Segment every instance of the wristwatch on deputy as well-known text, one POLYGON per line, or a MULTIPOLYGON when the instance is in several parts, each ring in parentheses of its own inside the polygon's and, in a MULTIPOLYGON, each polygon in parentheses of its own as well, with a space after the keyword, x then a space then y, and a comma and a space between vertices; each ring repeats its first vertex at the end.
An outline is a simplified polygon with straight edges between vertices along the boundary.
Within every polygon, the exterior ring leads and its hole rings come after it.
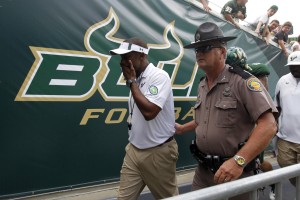
POLYGON ((245 167, 246 163, 246 161, 244 157, 237 155, 236 155, 233 157, 235 161, 237 164, 238 165, 242 167, 245 167))
POLYGON ((126 80, 126 84, 128 88, 129 87, 130 88, 132 83, 134 83, 135 82, 136 84, 136 80, 134 79, 132 80, 128 79, 130 80, 126 80))

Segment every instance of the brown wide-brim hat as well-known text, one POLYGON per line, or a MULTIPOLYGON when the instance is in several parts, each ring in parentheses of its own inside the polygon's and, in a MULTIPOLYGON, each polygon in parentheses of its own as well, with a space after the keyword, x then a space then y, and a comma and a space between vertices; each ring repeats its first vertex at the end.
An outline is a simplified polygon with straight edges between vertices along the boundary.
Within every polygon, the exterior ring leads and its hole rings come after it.
POLYGON ((200 46, 205 43, 207 43, 213 41, 228 41, 232 40, 236 38, 235 36, 229 36, 225 37, 222 30, 215 24, 210 22, 205 22, 199 26, 195 34, 195 42, 193 42, 190 44, 183 47, 188 49, 191 48, 195 48, 200 46))

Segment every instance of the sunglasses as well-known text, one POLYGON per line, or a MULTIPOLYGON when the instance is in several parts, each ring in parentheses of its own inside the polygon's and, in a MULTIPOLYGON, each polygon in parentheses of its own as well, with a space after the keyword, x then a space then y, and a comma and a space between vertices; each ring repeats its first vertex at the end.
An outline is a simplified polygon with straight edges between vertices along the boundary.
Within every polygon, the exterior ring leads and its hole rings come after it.
POLYGON ((206 45, 208 46, 204 46, 195 48, 195 53, 202 52, 202 53, 206 53, 210 51, 214 48, 222 48, 224 47, 220 46, 206 45))

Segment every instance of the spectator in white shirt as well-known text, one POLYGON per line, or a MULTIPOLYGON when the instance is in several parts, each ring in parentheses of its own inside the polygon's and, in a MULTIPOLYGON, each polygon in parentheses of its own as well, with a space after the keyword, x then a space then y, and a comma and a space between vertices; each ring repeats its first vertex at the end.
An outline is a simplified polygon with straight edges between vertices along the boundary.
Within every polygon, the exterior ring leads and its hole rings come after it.
POLYGON ((265 35, 268 30, 267 26, 269 22, 270 17, 271 17, 278 11, 278 7, 276 5, 272 5, 267 11, 266 13, 262 15, 257 18, 252 22, 250 24, 248 27, 252 30, 256 32, 258 35, 265 35), (264 29, 262 34, 260 30, 263 25, 264 27, 264 29))

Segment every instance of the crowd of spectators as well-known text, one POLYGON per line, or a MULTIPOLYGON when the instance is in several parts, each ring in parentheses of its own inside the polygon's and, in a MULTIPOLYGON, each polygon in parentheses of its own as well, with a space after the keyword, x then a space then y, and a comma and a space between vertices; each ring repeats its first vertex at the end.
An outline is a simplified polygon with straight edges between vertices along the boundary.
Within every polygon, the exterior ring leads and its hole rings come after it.
MULTIPOLYGON (((241 25, 240 20, 244 21, 245 27, 255 32, 255 34, 263 40, 269 45, 270 41, 277 43, 286 57, 288 57, 290 51, 299 50, 299 36, 297 41, 293 41, 289 45, 288 36, 293 34, 293 24, 289 21, 284 22, 281 26, 278 19, 269 20, 278 10, 278 5, 271 5, 267 12, 260 15, 253 21, 249 22, 246 22, 245 19, 247 16, 247 10, 246 5, 249 0, 230 0, 225 3, 221 9, 221 13, 224 18, 229 22, 233 24, 236 28, 240 29, 242 24, 241 25), (294 49, 291 45, 295 44, 294 49)), ((199 0, 203 5, 204 10, 211 13, 212 9, 209 5, 209 0, 199 0)))

